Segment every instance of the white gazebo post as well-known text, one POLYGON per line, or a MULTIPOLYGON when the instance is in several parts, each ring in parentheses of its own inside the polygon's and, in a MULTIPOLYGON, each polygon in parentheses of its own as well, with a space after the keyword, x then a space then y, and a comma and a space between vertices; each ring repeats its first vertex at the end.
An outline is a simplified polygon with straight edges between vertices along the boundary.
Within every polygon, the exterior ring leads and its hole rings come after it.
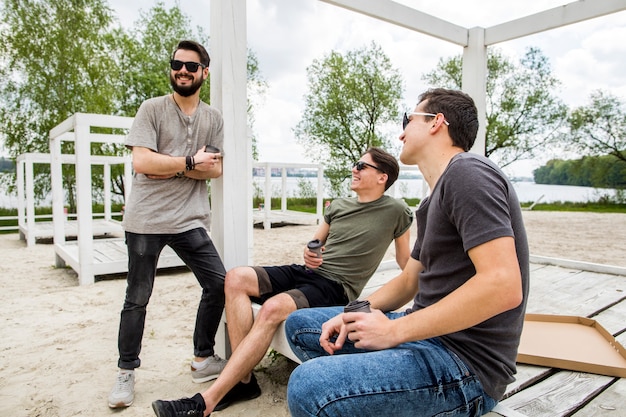
POLYGON ((227 270, 235 266, 251 264, 252 230, 252 148, 247 127, 247 102, 246 97, 247 87, 247 53, 246 0, 211 0, 210 5, 210 45, 209 52, 212 58, 210 66, 211 86, 211 104, 222 111, 224 122, 224 143, 223 176, 219 179, 211 181, 212 219, 211 235, 227 270))
POLYGON ((473 98, 478 111, 479 128, 476 139, 471 151, 481 155, 485 155, 486 143, 486 89, 487 67, 487 47, 485 46, 484 35, 485 29, 476 27, 469 30, 468 43, 464 49, 462 71, 462 90, 473 98))
POLYGON ((94 280, 93 237, 92 189, 90 124, 89 115, 80 113, 76 113, 74 119, 75 123, 74 127, 75 137, 75 163, 77 219, 77 239, 79 246, 79 257, 80 271, 78 272, 80 285, 93 284, 94 280))

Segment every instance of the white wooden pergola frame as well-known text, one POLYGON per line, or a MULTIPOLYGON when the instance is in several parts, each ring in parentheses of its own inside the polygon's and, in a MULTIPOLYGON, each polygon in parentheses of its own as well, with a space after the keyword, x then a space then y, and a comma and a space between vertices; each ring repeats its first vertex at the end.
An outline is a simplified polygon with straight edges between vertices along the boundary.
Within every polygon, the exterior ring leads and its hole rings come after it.
MULTIPOLYGON (((211 104, 222 111, 224 119, 224 152, 229 156, 222 178, 212 181, 213 204, 213 221, 212 236, 227 268, 249 264, 252 251, 252 214, 249 209, 252 190, 252 162, 251 141, 247 133, 246 120, 246 64, 247 56, 246 0, 210 0, 211 80, 211 104), (243 193, 240 184, 249 184, 243 193)), ((488 46, 621 11, 626 10, 626 0, 581 0, 487 28, 477 27, 468 29, 389 0, 319 0, 458 45, 463 48, 463 69, 462 82, 464 91, 474 98, 479 113, 480 127, 473 152, 484 153, 485 148, 486 92, 486 63, 488 46)))

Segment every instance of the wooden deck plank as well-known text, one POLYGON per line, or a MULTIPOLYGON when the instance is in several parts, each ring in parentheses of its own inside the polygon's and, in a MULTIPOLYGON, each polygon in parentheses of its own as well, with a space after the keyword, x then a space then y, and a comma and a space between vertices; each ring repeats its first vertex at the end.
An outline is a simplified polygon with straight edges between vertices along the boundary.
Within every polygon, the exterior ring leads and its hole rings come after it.
POLYGON ((550 267, 546 269, 538 270, 538 275, 531 275, 531 284, 527 313, 590 316, 608 306, 621 300, 626 292, 626 278, 621 276, 579 271, 565 270, 559 267, 550 267))
POLYGON ((256 225, 263 224, 267 221, 269 225, 282 224, 290 224, 313 225, 318 224, 319 216, 315 213, 311 213, 289 210, 281 211, 283 210, 269 210, 269 211, 254 209, 253 212, 253 223, 256 225))
MULTIPOLYGON (((94 275, 99 276, 104 275, 125 273, 128 269, 127 249, 125 243, 124 238, 107 238, 93 240, 93 250, 92 257, 93 261, 94 275)), ((62 256, 66 263, 79 273, 79 247, 77 241, 67 241, 62 246, 62 256)), ((166 246, 161 253, 157 266, 159 269, 184 266, 184 263, 170 247, 166 246)))
MULTIPOLYGON (((596 320, 610 333, 614 335, 625 332, 626 330, 626 298, 623 298, 616 304, 594 316, 590 317, 596 320)), ((624 277, 625 281, 626 277, 624 277)))
POLYGON ((626 379, 622 378, 616 378, 615 383, 610 386, 582 409, 575 414, 575 417, 619 417, 626 416, 626 379))
MULTIPOLYGON (((53 223, 54 222, 48 221, 35 222, 33 230, 29 230, 25 227, 20 227, 20 231, 26 241, 28 237, 31 233, 38 240, 52 240, 54 232, 53 223)), ((123 233, 123 229, 120 222, 114 220, 94 219, 92 223, 93 236, 103 236, 114 235, 123 233)), ((67 239, 75 238, 78 233, 78 222, 75 220, 69 220, 65 222, 65 235, 67 239)))
POLYGON ((570 371, 561 371, 544 380, 517 393, 502 401, 501 404, 522 414, 531 417, 551 417, 568 416, 583 406, 615 379, 611 377, 570 371))

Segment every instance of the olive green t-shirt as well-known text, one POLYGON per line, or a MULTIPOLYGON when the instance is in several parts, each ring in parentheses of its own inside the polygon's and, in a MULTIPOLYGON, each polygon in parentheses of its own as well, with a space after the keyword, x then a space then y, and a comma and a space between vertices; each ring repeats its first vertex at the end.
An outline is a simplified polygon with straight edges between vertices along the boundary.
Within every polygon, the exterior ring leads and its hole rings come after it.
POLYGON ((323 263, 315 272, 329 279, 342 284, 349 299, 353 300, 357 298, 368 281, 376 270, 393 240, 406 232, 412 224, 413 216, 412 212, 403 200, 384 195, 373 202, 361 203, 355 198, 346 198, 333 200, 324 215, 325 220, 330 226, 329 234, 325 243, 325 251, 323 255, 323 263))

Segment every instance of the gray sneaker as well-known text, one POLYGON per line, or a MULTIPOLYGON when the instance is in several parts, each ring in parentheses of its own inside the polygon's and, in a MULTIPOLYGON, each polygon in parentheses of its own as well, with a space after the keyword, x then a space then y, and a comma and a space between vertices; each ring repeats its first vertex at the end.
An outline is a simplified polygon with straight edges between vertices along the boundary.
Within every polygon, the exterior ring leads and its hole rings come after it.
POLYGON ((134 398, 134 384, 135 380, 134 371, 119 371, 117 375, 115 383, 109 395, 108 399, 109 407, 112 408, 123 408, 132 405, 134 398))
POLYGON ((191 371, 192 379, 194 383, 201 383, 209 381, 217 378, 228 362, 217 355, 212 355, 214 356, 208 358, 209 362, 204 368, 200 369, 195 369, 192 364, 191 371))

